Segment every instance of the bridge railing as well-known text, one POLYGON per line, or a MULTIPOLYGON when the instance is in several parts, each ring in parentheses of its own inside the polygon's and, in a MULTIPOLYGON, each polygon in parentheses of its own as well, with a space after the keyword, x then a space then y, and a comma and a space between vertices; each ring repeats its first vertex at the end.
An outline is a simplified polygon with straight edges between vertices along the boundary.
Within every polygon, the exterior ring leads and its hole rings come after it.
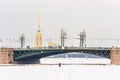
MULTIPOLYGON (((66 49, 84 49, 88 50, 86 49, 95 50, 109 50, 113 47, 82 47, 84 48, 76 47, 64 47, 65 50, 66 49)), ((52 48, 44 47, 42 48, 14 48, 14 50, 56 50, 63 49, 63 48, 59 47, 61 48, 55 47, 57 48, 52 48)))

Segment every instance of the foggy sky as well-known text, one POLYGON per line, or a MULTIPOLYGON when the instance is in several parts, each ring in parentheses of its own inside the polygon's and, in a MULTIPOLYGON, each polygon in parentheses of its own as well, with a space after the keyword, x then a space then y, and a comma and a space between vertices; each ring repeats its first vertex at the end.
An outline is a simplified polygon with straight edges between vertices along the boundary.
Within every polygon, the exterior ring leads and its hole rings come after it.
MULTIPOLYGON (((19 35, 23 33, 24 33, 27 41, 26 40, 26 45, 33 45, 34 43, 35 36, 37 31, 37 25, 38 27, 37 20, 37 14, 38 6, 40 6, 41 25, 41 32, 43 36, 43 39, 44 43, 50 39, 51 38, 54 40, 58 41, 59 44, 60 42, 60 29, 63 28, 67 32, 67 36, 70 37, 77 37, 78 34, 85 29, 87 34, 87 38, 101 38, 106 39, 111 38, 120 39, 120 1, 118 0, 0 0, 0 38, 13 38, 18 39, 19 35)), ((90 43, 88 42, 89 45, 92 45, 93 42, 90 43)), ((107 42, 106 44, 110 44, 110 42, 107 42)), ((69 40, 68 39, 68 44, 70 44, 69 40)), ((113 44, 112 45, 116 44, 116 42, 113 44)), ((98 44, 102 44, 100 43, 95 43, 98 44)), ((79 43, 79 39, 77 42, 79 43)), ((105 44, 105 43, 101 43, 104 44, 105 44)))

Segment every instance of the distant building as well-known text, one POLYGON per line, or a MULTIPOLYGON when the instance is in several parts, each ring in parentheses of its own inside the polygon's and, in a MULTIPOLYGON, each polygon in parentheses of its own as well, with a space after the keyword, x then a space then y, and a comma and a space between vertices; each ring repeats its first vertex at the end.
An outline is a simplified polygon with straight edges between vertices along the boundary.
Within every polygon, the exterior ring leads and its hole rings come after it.
POLYGON ((50 38, 50 41, 48 43, 48 48, 53 48, 57 47, 57 44, 54 40, 53 42, 50 38))

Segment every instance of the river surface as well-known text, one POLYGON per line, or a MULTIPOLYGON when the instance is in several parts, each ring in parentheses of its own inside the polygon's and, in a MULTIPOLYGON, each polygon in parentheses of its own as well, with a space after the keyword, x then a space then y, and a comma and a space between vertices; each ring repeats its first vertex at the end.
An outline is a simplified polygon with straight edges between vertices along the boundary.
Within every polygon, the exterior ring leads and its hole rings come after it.
POLYGON ((120 66, 118 65, 61 65, 61 67, 60 67, 57 65, 42 65, 38 64, 22 65, 18 65, 14 64, 16 65, 0 65, 0 80, 120 80, 120 66))
POLYGON ((62 55, 50 56, 42 59, 42 60, 35 62, 38 64, 34 64, 35 61, 33 61, 33 64, 13 64, 5 65, 1 64, 0 67, 0 80, 120 80, 120 66, 118 65, 110 65, 110 60, 105 58, 98 57, 91 55, 91 58, 90 55, 82 54, 78 56, 83 56, 85 57, 81 57, 75 56, 78 58, 72 57, 70 56, 77 53, 68 54, 66 55, 68 56, 60 54, 62 55), (99 61, 104 60, 101 62, 105 64, 96 64, 96 63, 100 62, 99 61), (58 66, 59 62, 56 61, 62 61, 60 66, 59 64, 58 66), (41 63, 39 62, 43 60, 43 62, 41 63), (71 64, 72 61, 75 64, 71 64), (76 64, 76 62, 79 62, 79 64, 76 64), (54 62, 51 64, 48 63, 52 62, 54 62), (56 64, 53 64, 53 63, 58 62, 56 64), (67 63, 66 62, 69 62, 69 64, 67 63), (62 64, 64 62, 66 63, 62 64), (62 56, 64 57, 59 57, 62 56), (80 64, 83 63, 85 64, 80 64), (93 64, 94 62, 95 64, 93 64))

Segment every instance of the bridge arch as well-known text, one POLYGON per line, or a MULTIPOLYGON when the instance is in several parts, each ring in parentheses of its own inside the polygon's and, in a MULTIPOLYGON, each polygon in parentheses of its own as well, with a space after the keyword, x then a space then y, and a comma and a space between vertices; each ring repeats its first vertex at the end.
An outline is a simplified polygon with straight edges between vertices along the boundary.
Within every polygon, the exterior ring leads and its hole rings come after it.
POLYGON ((63 64, 110 64, 110 59, 99 56, 97 56, 92 54, 77 52, 71 52, 67 53, 64 53, 52 55, 45 57, 40 59, 40 63, 43 64, 60 64, 58 63, 63 64))
POLYGON ((14 50, 14 60, 18 61, 16 60, 20 61, 19 60, 34 59, 38 59, 46 57, 51 55, 58 54, 66 53, 73 52, 87 53, 90 54, 100 56, 107 58, 110 58, 110 50, 106 49, 37 49, 39 50, 35 49, 37 50, 14 50))

